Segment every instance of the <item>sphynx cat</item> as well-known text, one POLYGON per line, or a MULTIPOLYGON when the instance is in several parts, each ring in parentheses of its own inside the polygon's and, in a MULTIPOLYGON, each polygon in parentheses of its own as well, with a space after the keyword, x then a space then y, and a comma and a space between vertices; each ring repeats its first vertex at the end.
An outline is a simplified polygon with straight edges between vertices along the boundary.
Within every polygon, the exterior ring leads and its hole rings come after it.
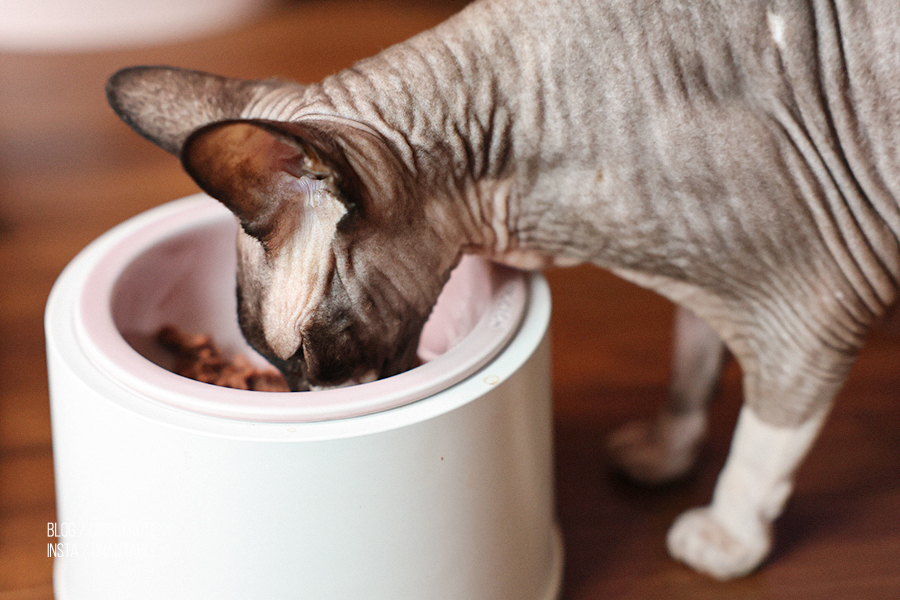
POLYGON ((282 370, 294 389, 330 387, 388 376, 413 366, 419 332, 451 270, 465 252, 526 269, 592 263, 657 292, 684 308, 676 320, 675 370, 668 402, 657 423, 628 428, 612 439, 617 462, 636 479, 663 482, 688 470, 706 431, 706 409, 727 347, 742 367, 745 399, 731 449, 710 504, 680 516, 667 535, 671 555, 721 580, 749 573, 763 561, 772 546, 772 525, 791 493, 794 473, 813 441, 870 328, 895 300, 900 269, 900 4, 893 0, 826 1, 822 0, 477 0, 448 21, 316 84, 239 80, 167 67, 134 67, 115 74, 107 90, 113 109, 134 129, 178 157, 201 188, 233 210, 242 226, 238 241, 239 322, 248 341, 282 370))

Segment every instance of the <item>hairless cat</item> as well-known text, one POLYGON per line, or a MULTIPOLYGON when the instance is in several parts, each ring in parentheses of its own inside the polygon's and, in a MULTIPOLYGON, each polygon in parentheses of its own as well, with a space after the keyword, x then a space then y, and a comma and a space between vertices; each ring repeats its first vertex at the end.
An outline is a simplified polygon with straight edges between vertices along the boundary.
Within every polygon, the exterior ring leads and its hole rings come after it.
POLYGON ((772 547, 771 527, 792 491, 793 474, 812 443, 869 329, 894 301, 900 272, 900 160, 900 4, 894 0, 839 2, 820 0, 477 0, 448 21, 316 84, 239 80, 168 67, 133 67, 111 77, 107 93, 116 112, 143 135, 177 156, 201 188, 233 210, 242 226, 238 241, 239 322, 248 341, 282 370, 294 389, 336 386, 388 376, 413 366, 419 333, 451 269, 466 252, 525 269, 593 263, 677 302, 675 369, 668 401, 655 424, 629 427, 613 437, 613 453, 635 479, 662 482, 688 470, 707 429, 705 410, 727 347, 742 366, 745 399, 729 456, 709 504, 680 516, 667 535, 671 555, 720 580, 745 574, 759 565, 772 547))

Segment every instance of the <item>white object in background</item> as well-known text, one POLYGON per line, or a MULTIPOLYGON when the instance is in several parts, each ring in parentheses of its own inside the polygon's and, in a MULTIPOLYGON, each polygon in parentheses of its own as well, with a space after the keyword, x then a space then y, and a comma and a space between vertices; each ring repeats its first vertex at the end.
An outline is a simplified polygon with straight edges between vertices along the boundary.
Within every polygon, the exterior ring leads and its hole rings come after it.
POLYGON ((55 52, 82 51, 153 44, 183 40, 234 26, 258 14, 273 1, 267 0, 0 0, 0 50, 31 52, 55 52))
POLYGON ((181 326, 197 325, 234 350, 247 351, 234 320, 234 218, 208 197, 197 196, 162 206, 130 220, 95 241, 66 268, 50 295, 46 317, 58 517, 47 551, 56 554, 54 585, 57 600, 183 599, 448 600, 552 600, 561 587, 562 549, 554 512, 548 329, 550 310, 549 288, 541 275, 525 275, 469 257, 460 265, 428 325, 419 350, 430 359, 421 367, 382 381, 325 392, 275 393, 231 390, 180 378, 137 353, 121 334, 149 333, 169 319, 181 326))

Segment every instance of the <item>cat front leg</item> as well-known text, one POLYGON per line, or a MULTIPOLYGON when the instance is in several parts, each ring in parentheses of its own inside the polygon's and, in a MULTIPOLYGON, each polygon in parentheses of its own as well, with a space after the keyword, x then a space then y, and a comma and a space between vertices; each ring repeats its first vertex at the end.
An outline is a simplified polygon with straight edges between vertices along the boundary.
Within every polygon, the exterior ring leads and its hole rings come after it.
MULTIPOLYGON (((728 317, 712 323, 742 368, 744 400, 727 459, 717 481, 710 504, 682 514, 672 525, 666 539, 671 556, 721 581, 745 575, 758 567, 770 552, 773 542, 773 526, 793 491, 795 473, 815 441, 836 396, 843 385, 877 311, 866 313, 862 302, 850 303, 851 291, 811 295, 799 286, 795 299, 780 294, 770 302, 735 306, 732 312, 717 312, 728 317)), ((820 278, 835 288, 835 278, 820 278)))
POLYGON ((724 343, 714 330, 703 320, 687 309, 679 307, 675 317, 672 374, 667 402, 663 405, 654 421, 640 421, 627 424, 612 434, 608 442, 608 447, 615 466, 631 479, 644 484, 661 484, 681 477, 694 465, 700 448, 706 437, 708 404, 715 391, 726 355, 724 343))
POLYGON ((683 513, 670 528, 667 539, 670 554, 699 571, 721 580, 742 576, 756 568, 768 554, 773 542, 772 523, 780 514, 793 489, 793 478, 795 471, 811 446, 824 421, 827 410, 822 410, 797 427, 780 427, 769 424, 758 417, 753 409, 745 405, 742 409, 727 461, 719 477, 711 505, 683 513))

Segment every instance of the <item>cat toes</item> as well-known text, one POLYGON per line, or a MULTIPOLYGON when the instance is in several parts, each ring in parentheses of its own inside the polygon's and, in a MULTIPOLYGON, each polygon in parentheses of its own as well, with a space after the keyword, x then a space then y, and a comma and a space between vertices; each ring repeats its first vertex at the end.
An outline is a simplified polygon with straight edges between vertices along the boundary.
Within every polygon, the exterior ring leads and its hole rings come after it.
POLYGON ((746 575, 757 567, 769 552, 772 543, 771 534, 766 526, 761 524, 739 535, 732 532, 717 520, 708 507, 690 510, 678 517, 670 529, 667 538, 668 549, 672 557, 685 563, 696 570, 719 580, 726 580, 746 575))
POLYGON ((656 485, 673 481, 685 475, 695 463, 700 442, 703 437, 703 430, 692 431, 689 435, 673 435, 671 423, 636 422, 624 426, 611 435, 607 444, 609 453, 615 467, 632 480, 643 484, 656 485))
POLYGON ((690 467, 694 457, 682 452, 673 452, 656 437, 653 425, 643 422, 638 422, 626 425, 612 434, 608 441, 608 448, 611 459, 616 468, 629 478, 637 482, 650 485, 662 484, 677 478, 684 474, 690 467))

